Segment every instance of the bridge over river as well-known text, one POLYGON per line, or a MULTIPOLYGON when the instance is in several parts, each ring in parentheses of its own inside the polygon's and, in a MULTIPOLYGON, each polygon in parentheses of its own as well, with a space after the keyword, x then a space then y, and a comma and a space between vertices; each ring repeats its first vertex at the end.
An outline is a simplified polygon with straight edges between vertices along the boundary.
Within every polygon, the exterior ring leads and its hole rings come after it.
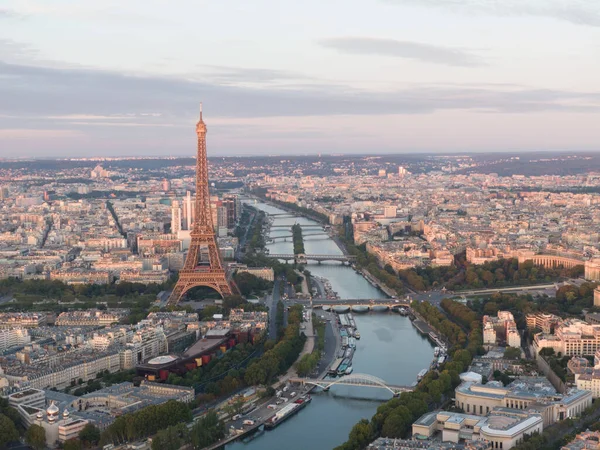
POLYGON ((365 387, 383 389, 387 390, 395 396, 397 396, 403 392, 408 392, 414 389, 412 386, 402 386, 389 384, 380 378, 367 374, 356 373, 348 375, 335 379, 294 378, 290 378, 289 381, 293 383, 297 383, 303 385, 310 385, 322 388, 324 391, 328 391, 332 386, 339 385, 365 387))
MULTIPOLYGON (((293 235, 291 234, 287 234, 289 235, 281 235, 273 236, 267 239, 268 244, 277 240, 282 240, 287 241, 287 239, 292 239, 293 235)), ((303 239, 304 238, 312 236, 318 236, 323 237, 329 239, 329 235, 326 232, 323 231, 319 232, 311 232, 304 234, 303 235, 303 239)))
POLYGON ((356 257, 351 255, 322 255, 300 254, 271 254, 267 255, 272 258, 279 259, 287 261, 295 261, 301 263, 311 260, 320 262, 325 261, 337 261, 345 263, 350 263, 356 259, 356 257))

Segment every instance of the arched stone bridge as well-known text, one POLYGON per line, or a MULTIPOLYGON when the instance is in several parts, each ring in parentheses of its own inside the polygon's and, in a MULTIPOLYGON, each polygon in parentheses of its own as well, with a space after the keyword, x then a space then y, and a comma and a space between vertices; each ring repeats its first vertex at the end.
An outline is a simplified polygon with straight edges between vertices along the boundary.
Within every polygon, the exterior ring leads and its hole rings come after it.
POLYGON ((352 255, 321 255, 299 254, 296 255, 292 254, 274 254, 270 253, 268 257, 289 261, 303 262, 309 260, 321 262, 322 261, 331 261, 350 262, 354 261, 356 257, 352 255))

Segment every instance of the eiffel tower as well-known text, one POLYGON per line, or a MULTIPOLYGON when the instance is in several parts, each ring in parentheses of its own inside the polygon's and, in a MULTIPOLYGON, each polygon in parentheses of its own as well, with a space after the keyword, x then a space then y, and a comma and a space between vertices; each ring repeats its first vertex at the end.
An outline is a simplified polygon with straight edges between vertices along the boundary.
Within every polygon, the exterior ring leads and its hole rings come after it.
POLYGON ((223 268, 215 235, 211 211, 208 178, 208 169, 206 145, 206 138, 207 128, 202 117, 202 103, 200 109, 200 117, 196 126, 197 140, 196 185, 195 216, 191 232, 191 240, 190 245, 183 269, 179 271, 179 278, 168 300, 168 304, 177 304, 188 290, 200 286, 206 286, 214 289, 223 297, 239 293, 235 283, 229 283, 223 268), (203 255, 207 256, 207 261, 200 261, 203 255))

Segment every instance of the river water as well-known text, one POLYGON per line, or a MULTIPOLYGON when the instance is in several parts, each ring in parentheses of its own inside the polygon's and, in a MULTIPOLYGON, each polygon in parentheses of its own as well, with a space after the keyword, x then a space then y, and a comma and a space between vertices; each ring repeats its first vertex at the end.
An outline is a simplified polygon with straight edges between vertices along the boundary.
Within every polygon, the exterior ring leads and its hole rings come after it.
MULTIPOLYGON (((362 418, 370 419, 380 404, 392 396, 388 391, 381 389, 344 386, 333 386, 329 392, 313 391, 313 401, 304 409, 276 428, 247 443, 239 441, 227 446, 227 450, 330 450, 345 441, 352 426, 362 418)), ((409 385, 414 382, 419 371, 428 367, 433 357, 433 348, 429 341, 418 333, 408 318, 391 313, 371 313, 367 314, 354 314, 357 327, 361 334, 353 360, 354 373, 363 373, 373 375, 395 385, 409 385)), ((350 267, 335 263, 309 263, 307 267, 313 274, 328 278, 333 288, 343 298, 380 298, 385 296, 350 267)), ((319 230, 307 227, 303 230, 306 254, 342 254, 334 241, 325 235, 305 236, 319 230)), ((273 225, 317 225, 314 221, 304 218, 276 217, 273 225)), ((293 253, 292 242, 291 237, 286 242, 280 241, 267 245, 271 253, 293 253)), ((282 214, 283 210, 261 203, 252 205, 271 214, 282 214)), ((282 229, 272 228, 270 237, 292 234, 289 228, 282 229)))

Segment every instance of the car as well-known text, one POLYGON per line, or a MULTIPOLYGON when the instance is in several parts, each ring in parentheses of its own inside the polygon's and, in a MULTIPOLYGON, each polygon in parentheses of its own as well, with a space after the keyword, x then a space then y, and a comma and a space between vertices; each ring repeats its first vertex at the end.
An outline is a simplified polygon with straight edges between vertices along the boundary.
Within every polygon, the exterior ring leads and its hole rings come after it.
POLYGON ((296 392, 292 392, 290 395, 290 397, 294 397, 296 394, 296 392))
POLYGON ((284 398, 281 398, 276 401, 276 405, 280 405, 284 403, 284 398))
POLYGON ((242 416, 241 414, 237 414, 233 416, 232 419, 232 420, 236 421, 234 420, 238 420, 243 417, 242 416))
POLYGON ((268 407, 266 408, 271 409, 275 409, 278 407, 274 404, 270 404, 266 406, 268 407))

